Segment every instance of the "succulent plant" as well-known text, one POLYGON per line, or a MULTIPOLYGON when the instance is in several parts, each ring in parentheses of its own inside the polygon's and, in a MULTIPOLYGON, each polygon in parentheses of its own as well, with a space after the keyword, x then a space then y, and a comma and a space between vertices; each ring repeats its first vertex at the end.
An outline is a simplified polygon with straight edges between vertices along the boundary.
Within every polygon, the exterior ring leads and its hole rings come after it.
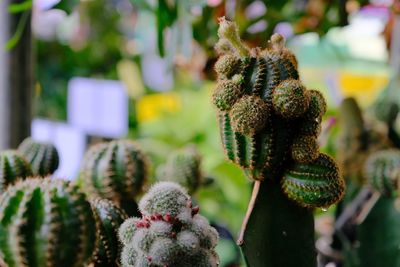
POLYGON ((201 157, 200 155, 194 146, 190 146, 171 154, 168 158, 166 164, 159 167, 157 176, 160 181, 168 181, 175 182, 179 184, 188 190, 190 195, 196 192, 203 183, 203 177, 201 169, 201 157))
POLYGON ((67 267, 81 267, 90 259, 95 243, 96 232, 94 227, 95 223, 92 211, 84 193, 76 186, 66 181, 39 177, 21 181, 9 187, 0 197, 0 256, 9 267, 48 267, 52 266, 67 267))
POLYGON ((5 190, 7 186, 14 183, 20 179, 24 179, 27 177, 32 175, 32 171, 30 165, 22 155, 16 151, 12 150, 7 150, 0 153, 0 194, 5 190))
POLYGON ((127 140, 116 140, 110 142, 97 144, 89 148, 85 156, 81 167, 80 178, 82 181, 84 189, 91 195, 111 200, 124 210, 128 215, 132 216, 137 215, 137 211, 135 199, 143 190, 148 174, 148 167, 147 158, 140 148, 135 142, 127 140))
POLYGON ((131 218, 125 221, 121 226, 119 230, 120 241, 124 244, 121 261, 124 267, 162 267, 166 266, 171 267, 185 267, 189 266, 198 267, 216 267, 219 263, 218 257, 214 249, 218 241, 218 234, 216 230, 210 226, 207 220, 199 214, 199 207, 192 207, 191 200, 185 189, 173 182, 159 182, 152 187, 149 191, 141 200, 139 204, 140 211, 143 213, 142 218, 131 218))
POLYGON ((39 176, 44 176, 53 174, 57 169, 59 165, 59 156, 57 150, 53 144, 41 142, 36 141, 31 138, 27 138, 19 145, 18 150, 27 160, 30 164, 32 168, 33 174, 39 176))
POLYGON ((92 267, 102 267, 100 266, 108 267, 119 266, 120 256, 122 247, 121 246, 118 239, 118 230, 120 226, 128 217, 125 212, 118 208, 109 200, 98 198, 92 198, 90 202, 96 222, 97 234, 97 242, 92 259, 92 267))

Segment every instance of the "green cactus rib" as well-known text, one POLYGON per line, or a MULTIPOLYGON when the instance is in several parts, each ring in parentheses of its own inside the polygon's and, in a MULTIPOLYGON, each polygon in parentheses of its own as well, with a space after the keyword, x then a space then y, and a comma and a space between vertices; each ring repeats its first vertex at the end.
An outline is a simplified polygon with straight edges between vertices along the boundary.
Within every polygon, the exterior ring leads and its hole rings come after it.
POLYGON ((121 250, 122 248, 118 240, 118 230, 120 226, 128 217, 125 212, 118 208, 109 200, 97 198, 92 198, 90 202, 96 222, 97 236, 97 243, 92 258, 92 265, 95 267, 118 267, 119 265, 121 250))
POLYGON ((19 145, 18 150, 27 160, 30 164, 34 175, 43 176, 50 175, 54 173, 57 169, 59 165, 59 156, 56 148, 52 144, 34 141, 32 138, 27 138, 19 145))
POLYGON ((147 180, 148 170, 147 158, 140 148, 135 142, 127 140, 116 140, 106 143, 100 143, 90 148, 85 155, 81 168, 80 177, 83 183, 85 190, 91 195, 111 200, 124 210, 128 215, 132 216, 137 215, 137 211, 135 199, 142 191, 147 180))
POLYGON ((58 180, 53 180, 49 178, 32 178, 18 183, 9 187, 0 197, 0 253, 6 264, 10 267, 48 267, 52 266, 69 267, 81 267, 89 260, 92 254, 95 242, 95 223, 89 202, 79 188, 66 181, 58 180))
POLYGON ((32 176, 32 172, 30 164, 26 160, 19 152, 12 150, 7 150, 0 153, 0 194, 5 191, 7 186, 16 182, 20 179, 24 179, 29 176, 32 176))
POLYGON ((218 234, 216 230, 208 224, 207 219, 200 215, 198 207, 192 207, 192 203, 190 198, 185 189, 175 183, 169 182, 161 182, 154 185, 149 191, 141 200, 139 204, 140 210, 142 214, 141 218, 131 218, 125 221, 121 226, 119 230, 119 237, 124 246, 121 258, 122 267, 144 266, 142 267, 186 267, 190 266, 195 267, 217 267, 219 264, 219 258, 215 251, 218 240, 218 234))

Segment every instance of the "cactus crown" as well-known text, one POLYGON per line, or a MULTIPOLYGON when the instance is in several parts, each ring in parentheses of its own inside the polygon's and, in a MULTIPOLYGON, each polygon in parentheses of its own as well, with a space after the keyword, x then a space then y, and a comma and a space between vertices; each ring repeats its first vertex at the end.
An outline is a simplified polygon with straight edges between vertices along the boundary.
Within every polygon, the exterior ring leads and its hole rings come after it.
POLYGON ((158 179, 162 181, 170 181, 178 183, 189 191, 189 194, 193 194, 198 190, 201 185, 203 181, 203 176, 201 170, 201 157, 197 150, 194 146, 190 146, 171 154, 168 158, 166 164, 159 167, 158 172, 158 179))
POLYGON ((142 192, 147 178, 148 169, 147 158, 136 143, 128 140, 116 140, 106 143, 101 143, 93 146, 87 151, 82 164, 80 176, 84 185, 85 190, 90 194, 111 200, 121 207, 123 207, 125 201, 133 201, 136 196, 142 192))
POLYGON ((59 156, 57 150, 53 144, 34 141, 32 138, 27 138, 19 145, 18 149, 20 153, 24 156, 31 165, 32 169, 34 175, 40 176, 44 176, 53 174, 57 169, 59 165, 59 156))
POLYGON ((333 160, 320 152, 317 140, 321 127, 322 117, 326 111, 326 101, 319 91, 306 89, 299 79, 296 57, 285 46, 285 40, 280 34, 274 34, 271 38, 266 49, 262 50, 260 48, 250 49, 241 42, 236 25, 222 17, 220 21, 218 50, 222 54, 215 67, 218 75, 218 83, 212 97, 212 101, 217 109, 223 146, 227 157, 244 169, 249 178, 257 180, 263 180, 269 177, 281 182, 284 191, 288 197, 302 206, 313 207, 327 206, 334 203, 340 199, 344 190, 344 183, 333 160), (291 174, 298 168, 302 169, 302 177, 298 177, 308 185, 301 185, 293 192, 294 188, 287 184, 299 182, 293 180, 291 174), (308 196, 312 193, 318 196, 314 201, 309 201, 308 196), (323 168, 316 167, 325 164, 331 167, 323 168), (315 175, 322 178, 318 181, 314 179, 315 175), (325 193, 330 199, 324 198, 325 193), (332 190, 336 195, 331 194, 332 190))
POLYGON ((121 226, 119 232, 119 237, 124 246, 121 260, 124 267, 142 266, 155 267, 162 267, 166 266, 183 267, 191 266, 196 267, 214 267, 218 266, 218 257, 214 250, 218 240, 218 234, 215 229, 210 226, 205 218, 198 214, 200 208, 196 207, 192 207, 191 199, 183 188, 177 184, 170 182, 160 182, 152 187, 146 195, 141 200, 139 206, 143 215, 142 218, 131 218, 125 221, 121 226))
POLYGON ((19 179, 24 179, 27 177, 32 175, 31 167, 24 157, 16 151, 12 150, 7 150, 0 153, 0 194, 4 191, 8 185, 15 183, 19 179))
POLYGON ((75 267, 84 266, 91 256, 95 242, 95 235, 94 220, 90 205, 85 196, 78 187, 66 181, 52 179, 48 177, 27 179, 9 187, 0 197, 0 253, 6 264, 10 267, 35 267, 52 266, 75 267))
POLYGON ((96 222, 97 234, 97 244, 92 259, 92 263, 94 267, 102 267, 100 266, 108 267, 119 266, 121 248, 118 238, 118 230, 120 226, 128 217, 125 212, 118 208, 109 200, 98 198, 92 198, 90 202, 96 222))

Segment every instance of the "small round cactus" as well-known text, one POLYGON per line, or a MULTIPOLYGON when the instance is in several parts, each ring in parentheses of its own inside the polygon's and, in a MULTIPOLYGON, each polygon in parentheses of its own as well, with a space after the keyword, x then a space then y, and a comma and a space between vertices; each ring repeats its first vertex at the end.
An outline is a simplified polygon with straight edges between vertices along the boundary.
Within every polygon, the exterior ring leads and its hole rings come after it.
POLYGON ((136 215, 135 197, 142 193, 147 177, 148 172, 147 163, 147 158, 139 147, 135 142, 127 140, 116 140, 106 143, 101 143, 91 147, 87 152, 82 163, 80 175, 84 188, 91 195, 109 199, 115 203, 131 216, 136 215))
POLYGON ((106 267, 119 266, 121 247, 118 240, 118 230, 120 226, 128 217, 125 212, 118 208, 109 200, 97 198, 92 198, 90 202, 96 221, 97 235, 97 243, 92 259, 92 265, 95 267, 106 267))
POLYGON ((215 65, 215 69, 217 73, 226 77, 227 78, 231 78, 234 74, 238 74, 240 70, 240 59, 237 57, 233 55, 225 55, 221 57, 220 57, 216 63, 215 65))
POLYGON ((142 218, 131 218, 125 221, 121 226, 119 230, 120 241, 124 244, 121 260, 123 267, 135 267, 139 266, 150 267, 162 267, 166 266, 183 267, 191 266, 196 267, 215 267, 219 265, 219 259, 214 249, 218 241, 218 234, 216 230, 210 226, 207 220, 202 216, 198 214, 199 208, 193 207, 190 197, 182 187, 177 184, 170 182, 160 182, 152 187, 149 191, 142 199, 139 204, 140 209, 143 215, 142 218))
POLYGON ((168 181, 175 182, 179 184, 188 190, 191 195, 195 193, 203 183, 203 177, 201 169, 201 157, 197 150, 194 146, 189 146, 181 150, 177 151, 169 156, 165 165, 160 166, 158 170, 158 179, 161 181, 168 181))
POLYGON ((5 190, 7 186, 14 183, 20 179, 24 179, 32 174, 31 166, 19 152, 12 150, 7 150, 0 153, 0 194, 5 190))
POLYGON ((32 168, 33 174, 39 176, 44 176, 53 174, 57 169, 59 165, 59 156, 57 150, 53 144, 41 142, 36 141, 31 138, 27 138, 19 145, 18 149, 21 154, 25 157, 30 164, 32 168))
POLYGON ((315 136, 311 135, 300 135, 295 138, 292 145, 292 157, 296 162, 303 163, 309 163, 313 161, 318 158, 319 154, 319 145, 315 136))
POLYGON ((365 175, 367 179, 369 184, 376 190, 380 192, 383 196, 391 197, 396 195, 399 188, 400 174, 400 150, 394 149, 390 149, 386 150, 382 150, 371 154, 367 159, 365 163, 364 169, 365 175))
POLYGON ((240 85, 241 81, 241 75, 236 75, 235 79, 229 80, 223 80, 219 82, 213 94, 213 104, 218 108, 222 110, 229 110, 240 97, 244 94, 243 90, 240 85))
POLYGON ((286 171, 282 180, 282 188, 287 197, 299 205, 308 208, 315 208, 319 207, 324 208, 328 207, 341 199, 345 190, 345 184, 343 179, 339 175, 339 171, 337 166, 333 159, 326 155, 321 153, 317 159, 310 163, 306 164, 300 163, 296 163, 286 171))
POLYGON ((48 267, 52 266, 73 267, 81 267, 89 260, 93 252, 96 238, 95 220, 89 203, 80 188, 66 181, 39 177, 21 181, 9 187, 0 197, 0 251, 7 267, 48 267))

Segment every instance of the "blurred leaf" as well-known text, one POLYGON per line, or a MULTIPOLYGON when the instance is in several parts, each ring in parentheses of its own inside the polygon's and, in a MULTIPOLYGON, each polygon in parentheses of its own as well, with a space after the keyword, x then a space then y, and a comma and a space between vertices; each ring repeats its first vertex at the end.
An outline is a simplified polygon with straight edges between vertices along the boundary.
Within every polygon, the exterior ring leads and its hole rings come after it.
POLYGON ((5 45, 5 49, 8 50, 10 50, 17 45, 17 44, 21 38, 22 35, 27 23, 29 16, 30 18, 30 13, 31 12, 27 11, 23 13, 19 21, 15 32, 11 39, 9 39, 5 45))
POLYGON ((33 2, 32 0, 27 0, 27 1, 20 3, 10 4, 8 7, 8 11, 11 13, 18 13, 29 10, 32 8, 33 2))
POLYGON ((142 78, 139 68, 135 62, 127 59, 124 59, 117 63, 117 70, 119 78, 124 84, 127 90, 128 96, 134 99, 137 99, 143 95, 145 91, 145 89, 142 78))

